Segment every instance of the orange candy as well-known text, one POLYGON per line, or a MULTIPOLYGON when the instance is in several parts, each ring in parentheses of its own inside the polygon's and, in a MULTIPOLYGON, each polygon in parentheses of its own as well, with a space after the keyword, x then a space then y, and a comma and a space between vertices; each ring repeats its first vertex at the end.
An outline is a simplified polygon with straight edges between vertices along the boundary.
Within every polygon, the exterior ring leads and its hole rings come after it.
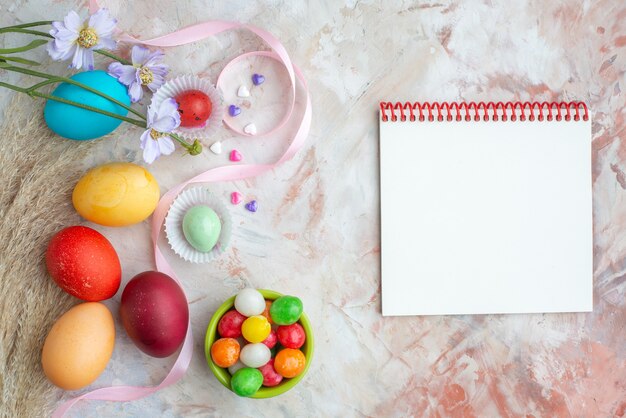
POLYGON ((277 373, 286 378, 292 378, 298 375, 303 371, 306 364, 306 359, 303 353, 298 349, 293 349, 285 348, 276 355, 274 363, 274 367, 277 373))
POLYGON ((272 301, 268 300, 266 300, 265 303, 266 306, 264 311, 263 311, 261 315, 265 317, 267 317, 266 318, 270 324, 274 324, 273 323, 272 319, 269 313, 270 308, 272 304, 272 301))
POLYGON ((214 342, 211 348, 211 356, 214 363, 220 367, 225 368, 232 366, 238 361, 240 352, 240 344, 235 338, 221 338, 214 342))

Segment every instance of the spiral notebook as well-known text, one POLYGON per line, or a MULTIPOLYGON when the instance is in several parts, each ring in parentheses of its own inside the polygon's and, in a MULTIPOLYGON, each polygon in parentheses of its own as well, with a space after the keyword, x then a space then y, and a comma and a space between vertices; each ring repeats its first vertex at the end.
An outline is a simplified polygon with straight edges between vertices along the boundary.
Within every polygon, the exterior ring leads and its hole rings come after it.
POLYGON ((380 109, 381 259, 382 267, 382 315, 417 315, 562 312, 592 311, 592 211, 591 124, 587 107, 581 102, 557 103, 401 103, 381 102, 380 109))

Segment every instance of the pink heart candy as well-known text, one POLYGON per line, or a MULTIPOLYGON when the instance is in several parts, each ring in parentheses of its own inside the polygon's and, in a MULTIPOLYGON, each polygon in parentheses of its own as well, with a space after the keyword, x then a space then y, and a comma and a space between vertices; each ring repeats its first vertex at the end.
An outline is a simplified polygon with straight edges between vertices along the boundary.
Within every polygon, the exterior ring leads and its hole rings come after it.
POLYGON ((231 195, 231 203, 234 205, 238 205, 242 200, 242 195, 238 192, 232 192, 231 195))
POLYGON ((237 162, 241 161, 242 159, 242 155, 237 150, 233 149, 231 152, 229 157, 230 161, 237 162))

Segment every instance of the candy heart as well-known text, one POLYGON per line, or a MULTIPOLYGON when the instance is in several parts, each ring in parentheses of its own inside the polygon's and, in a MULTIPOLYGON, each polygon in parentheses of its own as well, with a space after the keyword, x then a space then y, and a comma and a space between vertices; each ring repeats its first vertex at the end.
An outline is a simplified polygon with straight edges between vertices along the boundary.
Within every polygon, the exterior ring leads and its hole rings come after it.
POLYGON ((253 123, 249 123, 251 124, 246 125, 243 130, 246 133, 250 135, 256 135, 257 131, 256 125, 253 123))
POLYGON ((253 84, 258 86, 258 85, 262 84, 265 81, 265 77, 263 75, 254 73, 252 77, 253 84))
POLYGON ((238 162, 242 160, 242 155, 235 149, 231 151, 229 159, 234 162, 238 162))
POLYGON ((222 150, 221 142, 218 141, 214 143, 209 147, 210 151, 214 153, 215 154, 221 154, 222 150))
POLYGON ((235 105, 230 105, 228 109, 229 115, 232 117, 234 117, 240 114, 241 112, 241 108, 235 105))
POLYGON ((231 195, 231 203, 234 205, 238 205, 242 200, 242 195, 238 192, 232 192, 231 195))
POLYGON ((242 97, 249 97, 250 95, 250 93, 248 89, 245 85, 241 85, 238 90, 237 92, 237 96, 242 97))
POLYGON ((256 200, 253 200, 245 204, 245 208, 249 211, 252 212, 256 212, 258 208, 258 205, 256 200))

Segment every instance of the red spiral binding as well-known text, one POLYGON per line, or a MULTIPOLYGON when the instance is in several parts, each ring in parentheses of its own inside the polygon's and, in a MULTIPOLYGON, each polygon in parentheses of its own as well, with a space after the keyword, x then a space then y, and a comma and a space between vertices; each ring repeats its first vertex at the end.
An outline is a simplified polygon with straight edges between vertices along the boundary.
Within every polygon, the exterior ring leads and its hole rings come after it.
POLYGON ((505 121, 509 120, 532 121, 536 119, 541 121, 545 119, 549 121, 556 120, 577 121, 581 120, 581 108, 582 110, 582 120, 587 121, 589 117, 589 112, 585 103, 580 101, 562 102, 503 102, 498 102, 388 102, 380 102, 381 119, 385 122, 390 121, 394 122, 407 120, 414 121, 445 121, 463 121, 480 120, 505 121))

